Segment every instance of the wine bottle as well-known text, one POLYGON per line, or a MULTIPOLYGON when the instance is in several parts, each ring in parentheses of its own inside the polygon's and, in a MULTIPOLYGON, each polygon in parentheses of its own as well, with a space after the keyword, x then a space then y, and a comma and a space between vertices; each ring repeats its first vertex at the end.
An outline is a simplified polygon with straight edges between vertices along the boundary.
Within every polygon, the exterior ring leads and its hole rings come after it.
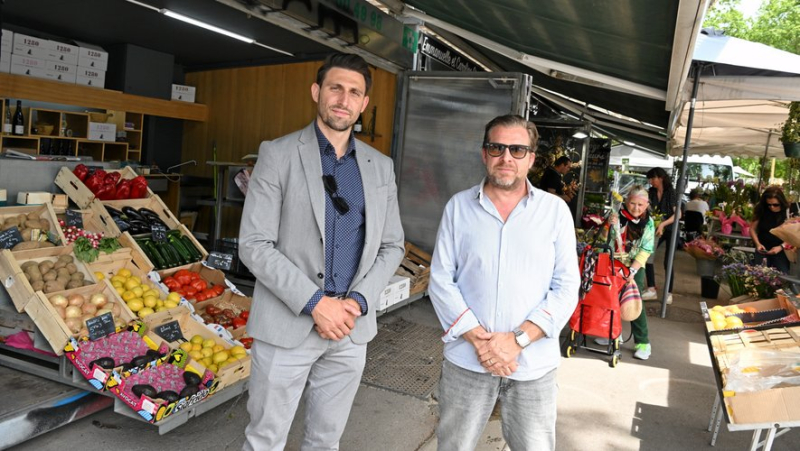
POLYGON ((10 101, 6 99, 5 104, 5 114, 3 128, 3 134, 12 134, 13 130, 11 113, 10 108, 10 101))
POLYGON ((24 117, 23 115, 21 101, 17 100, 16 108, 15 113, 13 119, 13 135, 24 135, 24 117))
POLYGON ((357 133, 361 133, 363 128, 362 123, 362 117, 360 113, 359 116, 353 127, 354 132, 357 133))

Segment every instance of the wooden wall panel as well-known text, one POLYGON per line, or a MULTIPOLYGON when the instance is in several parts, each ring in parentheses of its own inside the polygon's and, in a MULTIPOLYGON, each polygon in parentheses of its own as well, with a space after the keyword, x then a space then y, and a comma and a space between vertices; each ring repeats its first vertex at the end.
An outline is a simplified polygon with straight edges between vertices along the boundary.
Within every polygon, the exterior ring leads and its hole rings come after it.
MULTIPOLYGON (((259 144, 265 140, 274 139, 304 127, 316 117, 316 106, 311 97, 311 88, 321 61, 302 63, 215 70, 187 74, 185 84, 196 87, 196 101, 208 107, 208 119, 204 122, 184 122, 182 161, 197 159, 198 166, 187 166, 181 169, 185 175, 213 177, 213 169, 204 163, 213 159, 212 143, 216 142, 218 161, 240 161, 243 156, 257 153, 259 144)), ((370 93, 370 102, 363 116, 365 130, 371 119, 374 105, 376 109, 375 138, 363 133, 357 137, 390 156, 396 96, 396 75, 373 67, 373 86, 370 93)), ((225 209, 223 236, 238 236, 239 212, 234 209, 225 209)), ((208 211, 201 211, 196 230, 207 231, 208 211)))

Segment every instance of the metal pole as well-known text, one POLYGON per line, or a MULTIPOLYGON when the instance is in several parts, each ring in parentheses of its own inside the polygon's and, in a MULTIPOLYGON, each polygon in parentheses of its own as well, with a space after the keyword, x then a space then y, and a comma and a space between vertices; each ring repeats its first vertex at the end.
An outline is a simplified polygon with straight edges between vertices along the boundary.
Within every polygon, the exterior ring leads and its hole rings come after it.
POLYGON ((665 269, 665 288, 662 292, 661 307, 661 317, 665 319, 667 306, 666 300, 669 293, 669 287, 672 280, 672 272, 674 264, 674 258, 678 235, 679 223, 681 216, 681 209, 686 182, 686 175, 688 151, 690 146, 691 136, 701 70, 703 65, 700 63, 693 63, 694 69, 694 80, 690 103, 690 108, 685 139, 681 169, 676 192, 676 201, 675 218, 671 233, 671 239, 667 251, 667 265, 665 269))

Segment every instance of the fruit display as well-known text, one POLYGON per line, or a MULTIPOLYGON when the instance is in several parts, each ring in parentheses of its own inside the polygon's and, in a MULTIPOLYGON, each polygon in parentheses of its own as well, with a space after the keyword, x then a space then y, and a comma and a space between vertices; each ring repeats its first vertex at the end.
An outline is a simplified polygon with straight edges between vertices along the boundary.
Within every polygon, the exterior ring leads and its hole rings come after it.
MULTIPOLYGON (((200 272, 182 269, 176 272, 172 275, 162 279, 162 283, 169 289, 170 293, 176 293, 186 299, 192 301, 201 302, 222 295, 226 287, 219 283, 213 285, 202 277, 200 272)), ((230 319, 239 315, 235 314, 230 319)))
POLYGON ((145 396, 153 400, 163 400, 169 405, 182 399, 193 396, 203 389, 201 376, 192 371, 182 369, 172 364, 165 363, 134 374, 126 378, 123 390, 125 394, 134 399, 139 399, 145 396))
POLYGON ((239 295, 229 291, 222 297, 204 302, 199 302, 195 304, 195 312, 208 324, 214 323, 230 329, 235 330, 246 326, 249 318, 252 299, 248 297, 239 295))
POLYGON ((0 231, 4 231, 16 227, 19 231, 23 241, 15 245, 11 250, 15 251, 37 249, 50 247, 54 247, 58 239, 50 236, 51 224, 48 219, 41 217, 41 212, 31 212, 27 214, 9 215, 0 222, 0 231))
POLYGON ((127 372, 134 368, 143 368, 149 363, 164 356, 156 350, 150 349, 140 335, 132 331, 123 331, 92 341, 79 341, 81 356, 84 361, 89 362, 89 369, 95 364, 106 370, 111 370, 117 368, 122 372, 127 372))
POLYGON ((41 259, 41 261, 30 260, 23 263, 21 267, 24 274, 34 291, 42 291, 45 293, 52 293, 93 284, 93 281, 86 279, 86 275, 81 271, 71 255, 62 255, 58 257, 41 259))
POLYGON ((245 348, 239 345, 227 347, 210 338, 206 338, 196 333, 188 342, 180 343, 182 344, 178 347, 188 353, 191 358, 202 364, 211 372, 216 373, 222 368, 231 364, 238 364, 239 360, 247 356, 247 352, 245 348))
POLYGON ((107 313, 111 313, 115 324, 118 328, 126 326, 126 321, 121 317, 122 313, 121 306, 102 292, 96 292, 88 298, 82 294, 78 293, 66 294, 56 294, 48 297, 49 301, 71 333, 80 336, 87 336, 88 333, 86 325, 86 321, 90 319, 107 313))
POLYGON ((155 241, 150 236, 136 237, 136 242, 154 266, 159 270, 177 267, 202 260, 203 256, 188 236, 182 235, 180 230, 172 230, 167 233, 167 237, 166 241, 155 241))
MULTIPOLYGON (((180 301, 180 296, 176 294, 166 295, 153 284, 146 280, 142 280, 140 277, 132 275, 131 271, 126 268, 120 268, 110 279, 110 283, 123 299, 130 310, 140 318, 144 318, 153 313, 176 307, 180 301)), ((94 275, 100 279, 106 276, 99 272, 94 275)))
POLYGON ((736 305, 724 306, 718 305, 709 310, 709 318, 714 330, 722 330, 743 328, 744 326, 743 320, 739 317, 734 315, 745 313, 755 313, 757 309, 750 307, 744 308, 744 309, 736 305))
POLYGON ((99 200, 131 199, 146 198, 148 194, 147 183, 146 179, 142 176, 138 176, 132 179, 122 179, 122 174, 119 172, 107 172, 101 169, 96 169, 92 170, 83 164, 79 164, 73 170, 73 174, 86 185, 86 186, 99 200))

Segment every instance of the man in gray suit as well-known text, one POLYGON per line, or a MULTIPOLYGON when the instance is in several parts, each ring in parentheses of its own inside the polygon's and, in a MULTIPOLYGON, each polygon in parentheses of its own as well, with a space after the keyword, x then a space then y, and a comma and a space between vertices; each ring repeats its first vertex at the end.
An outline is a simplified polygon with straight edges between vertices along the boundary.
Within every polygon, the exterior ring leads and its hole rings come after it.
POLYGON ((249 185, 240 228, 240 257, 257 279, 247 333, 255 339, 251 351, 253 360, 248 407, 251 419, 246 431, 245 450, 283 450, 291 423, 304 390, 306 399, 302 450, 336 450, 360 382, 366 355, 366 345, 377 333, 375 310, 379 296, 404 256, 404 236, 400 222, 392 160, 354 137, 351 128, 368 104, 371 76, 368 65, 359 55, 333 54, 324 61, 310 90, 317 107, 317 117, 308 127, 272 141, 263 141, 249 185))

